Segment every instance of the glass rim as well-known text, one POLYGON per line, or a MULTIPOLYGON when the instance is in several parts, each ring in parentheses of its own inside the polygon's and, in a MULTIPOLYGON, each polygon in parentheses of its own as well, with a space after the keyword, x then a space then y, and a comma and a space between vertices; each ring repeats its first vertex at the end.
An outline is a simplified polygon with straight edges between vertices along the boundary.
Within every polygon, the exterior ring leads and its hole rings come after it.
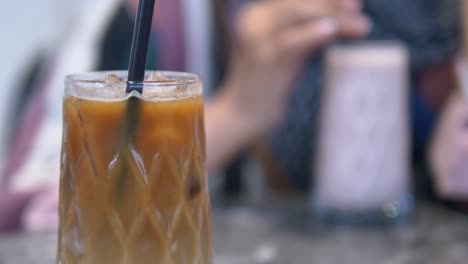
MULTIPOLYGON (((92 71, 74 74, 67 75, 65 78, 65 82, 71 84, 107 84, 112 83, 119 86, 125 86, 130 82, 125 79, 127 79, 128 71, 120 70, 114 71, 92 71), (111 81, 104 79, 110 75, 116 75, 119 80, 117 81, 111 81)), ((165 71, 147 70, 145 73, 145 78, 149 75, 159 73, 169 78, 166 80, 145 80, 142 82, 134 82, 137 83, 142 83, 144 87, 159 87, 182 86, 188 86, 196 84, 202 82, 199 76, 195 74, 186 72, 170 71, 165 71)))
POLYGON ((410 62, 410 56, 407 45, 397 40, 359 40, 354 42, 342 42, 331 45, 325 52, 325 61, 327 67, 334 66, 363 67, 374 67, 378 68, 396 66, 407 67, 410 62))

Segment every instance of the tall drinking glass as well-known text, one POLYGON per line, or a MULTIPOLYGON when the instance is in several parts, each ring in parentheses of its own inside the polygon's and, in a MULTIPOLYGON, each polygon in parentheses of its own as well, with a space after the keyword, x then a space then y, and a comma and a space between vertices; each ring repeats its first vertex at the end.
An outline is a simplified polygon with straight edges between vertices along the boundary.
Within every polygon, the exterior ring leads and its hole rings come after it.
POLYGON ((128 111, 130 96, 125 94, 126 82, 126 72, 98 72, 71 76, 66 79, 66 90, 64 100, 64 119, 60 187, 60 222, 57 263, 66 264, 85 263, 90 264, 149 263, 178 264, 193 263, 212 264, 212 248, 210 222, 210 208, 204 164, 205 160, 205 143, 202 86, 198 77, 187 73, 165 72, 148 72, 144 84, 143 95, 135 94, 140 99, 133 111, 128 111), (126 132, 130 124, 135 125, 130 140, 126 132))
POLYGON ((408 54, 406 48, 398 42, 374 42, 370 41, 344 45, 337 45, 327 50, 326 59, 325 85, 321 113, 320 140, 318 148, 315 189, 313 195, 314 205, 317 213, 328 220, 350 222, 392 222, 411 212, 413 202, 411 192, 410 163, 409 113, 408 54))

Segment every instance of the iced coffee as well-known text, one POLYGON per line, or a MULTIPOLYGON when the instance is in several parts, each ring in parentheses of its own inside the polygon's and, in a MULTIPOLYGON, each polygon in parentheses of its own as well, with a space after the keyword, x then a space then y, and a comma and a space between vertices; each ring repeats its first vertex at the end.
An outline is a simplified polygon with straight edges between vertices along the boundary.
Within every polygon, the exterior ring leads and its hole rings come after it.
POLYGON ((125 94, 125 74, 120 72, 102 72, 68 77, 66 85, 66 95, 64 99, 64 119, 60 190, 60 227, 57 262, 64 264, 86 263, 91 264, 134 264, 157 263, 165 264, 212 263, 212 250, 210 224, 210 207, 204 166, 205 148, 202 89, 199 79, 193 75, 181 73, 149 73, 144 84, 143 94, 125 94), (129 100, 137 100, 137 111, 129 112, 129 100), (134 125, 133 133, 128 136, 129 119, 134 125))

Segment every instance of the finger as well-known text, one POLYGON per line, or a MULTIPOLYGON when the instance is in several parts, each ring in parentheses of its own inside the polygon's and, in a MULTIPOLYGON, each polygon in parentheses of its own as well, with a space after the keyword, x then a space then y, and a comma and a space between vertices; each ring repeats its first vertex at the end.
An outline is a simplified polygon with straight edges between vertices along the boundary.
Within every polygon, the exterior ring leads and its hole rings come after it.
POLYGON ((285 0, 281 1, 277 0, 276 1, 272 1, 270 9, 270 15, 273 19, 271 20, 275 22, 271 25, 277 30, 310 20, 319 18, 329 16, 335 15, 337 11, 337 2, 328 0, 316 0, 312 1, 308 0, 295 0, 297 1, 285 0))
POLYGON ((333 13, 331 6, 330 2, 336 3, 335 1, 323 0, 306 1, 304 0, 268 0, 255 2, 246 6, 241 13, 238 20, 237 29, 240 32, 239 35, 245 42, 253 42, 271 40, 273 36, 298 25, 313 21, 333 13))
POLYGON ((303 24, 292 28, 277 36, 276 43, 277 53, 280 54, 279 57, 292 56, 303 56, 319 48, 333 39, 337 34, 339 29, 338 26, 337 21, 331 18, 324 18, 317 21, 303 24))
POLYGON ((340 0, 338 6, 339 4, 339 8, 343 11, 353 13, 357 13, 361 12, 362 8, 362 1, 360 0, 340 0))
POLYGON ((341 37, 354 39, 359 38, 365 37, 369 33, 371 29, 371 25, 370 21, 367 17, 360 15, 343 14, 338 16, 338 21, 340 30, 339 34, 341 37))

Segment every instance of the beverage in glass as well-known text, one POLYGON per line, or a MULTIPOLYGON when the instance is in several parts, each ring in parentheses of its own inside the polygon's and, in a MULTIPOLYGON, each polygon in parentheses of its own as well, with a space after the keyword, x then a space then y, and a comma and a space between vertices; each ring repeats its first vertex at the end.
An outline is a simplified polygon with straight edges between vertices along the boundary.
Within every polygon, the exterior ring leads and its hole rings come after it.
POLYGON ((210 208, 204 164, 205 160, 205 143, 202 86, 198 77, 187 73, 165 72, 147 72, 146 80, 143 84, 143 94, 125 94, 126 76, 125 72, 98 72, 67 77, 64 101, 64 119, 60 187, 60 224, 57 262, 63 264, 87 263, 92 264, 147 263, 178 264, 193 263, 212 264, 212 248, 210 222, 210 208))

